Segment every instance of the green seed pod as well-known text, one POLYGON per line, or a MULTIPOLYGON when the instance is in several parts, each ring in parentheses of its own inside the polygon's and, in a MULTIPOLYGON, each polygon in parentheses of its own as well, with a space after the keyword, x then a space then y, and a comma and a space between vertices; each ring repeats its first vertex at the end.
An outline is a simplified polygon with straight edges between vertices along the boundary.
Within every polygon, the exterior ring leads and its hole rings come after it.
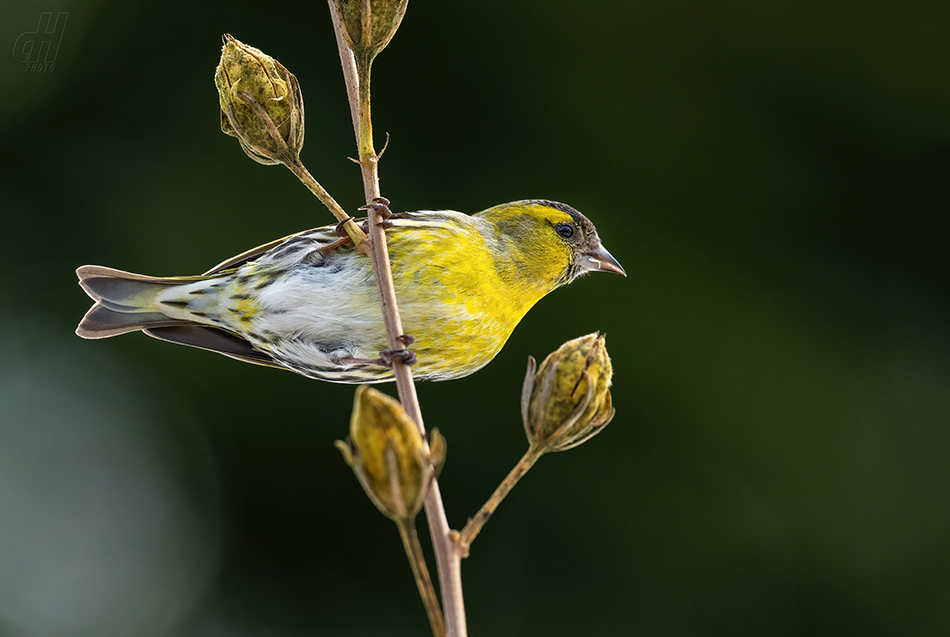
POLYGON ((304 136, 304 107, 299 85, 294 75, 278 62, 258 49, 244 44, 225 33, 221 59, 215 73, 215 83, 218 90, 221 112, 221 128, 224 133, 238 138, 244 151, 254 160, 266 165, 271 165, 296 160, 303 146, 304 136))
POLYGON ((399 27, 407 8, 408 0, 332 0, 331 4, 338 15, 344 38, 357 57, 365 56, 371 59, 386 47, 399 27))
POLYGON ((585 442, 608 425, 615 413, 609 389, 612 381, 612 365, 605 346, 605 337, 596 332, 567 342, 546 358, 535 373, 536 363, 533 357, 529 357, 528 369, 522 391, 522 417, 529 442, 542 448, 545 452, 567 450, 585 442))
POLYGON ((361 385, 356 392, 350 427, 350 435, 346 442, 335 442, 347 463, 354 471, 367 494, 383 514, 395 520, 406 520, 414 518, 423 504, 433 478, 440 471, 445 455, 445 439, 434 429, 432 433, 432 446, 428 451, 415 424, 396 400, 374 389, 361 385))

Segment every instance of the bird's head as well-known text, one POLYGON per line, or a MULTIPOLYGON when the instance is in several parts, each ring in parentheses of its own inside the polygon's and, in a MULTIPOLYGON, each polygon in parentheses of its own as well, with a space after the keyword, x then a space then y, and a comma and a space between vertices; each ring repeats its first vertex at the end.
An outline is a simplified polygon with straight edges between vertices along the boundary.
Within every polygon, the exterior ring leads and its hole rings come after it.
POLYGON ((498 242, 495 252, 507 260, 508 264, 498 263, 499 272, 510 271, 510 276, 544 281, 552 288, 568 283, 582 274, 594 271, 612 272, 626 276, 618 261, 604 247, 592 222, 571 206, 549 200, 524 200, 496 206, 478 214, 492 225, 498 242))

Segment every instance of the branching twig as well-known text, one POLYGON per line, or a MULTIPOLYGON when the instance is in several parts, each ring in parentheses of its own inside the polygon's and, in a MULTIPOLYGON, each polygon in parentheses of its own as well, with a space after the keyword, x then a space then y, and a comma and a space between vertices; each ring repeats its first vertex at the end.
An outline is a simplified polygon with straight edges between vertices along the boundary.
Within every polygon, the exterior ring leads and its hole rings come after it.
POLYGON ((531 445, 528 450, 506 477, 474 517, 470 519, 458 536, 457 543, 463 557, 467 556, 471 544, 480 532, 482 528, 503 500, 518 482, 544 453, 538 446, 531 445))
POLYGON ((446 637, 446 628, 437 597, 434 591, 429 573, 418 537, 413 518, 406 521, 397 521, 396 523, 412 568, 414 577, 429 618, 434 637, 446 637))

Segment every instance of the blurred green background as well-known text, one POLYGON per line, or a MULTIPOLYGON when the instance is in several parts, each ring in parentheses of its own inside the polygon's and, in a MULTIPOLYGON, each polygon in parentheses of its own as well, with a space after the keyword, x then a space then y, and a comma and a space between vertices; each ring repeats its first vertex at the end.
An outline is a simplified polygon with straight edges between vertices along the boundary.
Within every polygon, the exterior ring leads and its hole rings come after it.
MULTIPOLYGON (((592 275, 547 297, 528 315, 494 363, 467 380, 419 386, 424 415, 448 437, 449 457, 441 482, 450 523, 460 528, 524 451, 517 399, 527 354, 541 357, 569 338, 602 329, 614 361, 616 420, 603 434, 577 450, 544 458, 499 510, 462 566, 472 635, 947 635, 950 626, 950 9, 916 13, 912 4, 608 2, 507 1, 428 3, 413 1, 400 32, 374 66, 375 130, 392 134, 381 168, 382 190, 397 209, 447 208, 470 212, 522 197, 562 200, 588 214, 629 277, 592 275)), ((286 169, 256 165, 220 130, 213 78, 223 31, 264 50, 297 74, 307 105, 306 165, 349 211, 361 204, 361 188, 339 63, 325 4, 179 3, 21 0, 0 7, 2 95, 0 99, 0 263, 0 636, 185 637, 424 635, 429 629, 394 527, 375 511, 330 443, 345 436, 353 390, 134 335, 97 342, 80 341, 72 332, 89 305, 72 272, 87 262, 155 275, 196 274, 237 252, 332 219, 286 169), (15 50, 45 11, 69 13, 53 69, 26 71, 15 50)))

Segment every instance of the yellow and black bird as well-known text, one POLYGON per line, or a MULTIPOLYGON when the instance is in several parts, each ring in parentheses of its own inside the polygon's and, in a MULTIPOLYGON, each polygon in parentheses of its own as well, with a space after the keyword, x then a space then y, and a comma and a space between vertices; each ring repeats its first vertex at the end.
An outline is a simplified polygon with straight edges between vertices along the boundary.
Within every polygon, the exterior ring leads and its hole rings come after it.
MULTIPOLYGON (((289 369, 312 378, 343 383, 370 383, 391 380, 393 371, 378 358, 387 343, 370 259, 350 244, 324 250, 339 239, 332 225, 292 235, 231 258, 201 276, 154 278, 98 266, 79 267, 80 284, 95 302, 76 330, 81 338, 103 338, 138 330, 162 340, 215 351, 243 361, 289 369)), ((499 205, 472 216, 450 210, 394 213, 387 234, 396 294, 405 331, 415 337, 415 374, 418 379, 445 380, 467 376, 492 361, 528 310, 548 293, 589 271, 625 272, 604 247, 592 222, 568 205, 546 200, 526 200, 499 205)))

